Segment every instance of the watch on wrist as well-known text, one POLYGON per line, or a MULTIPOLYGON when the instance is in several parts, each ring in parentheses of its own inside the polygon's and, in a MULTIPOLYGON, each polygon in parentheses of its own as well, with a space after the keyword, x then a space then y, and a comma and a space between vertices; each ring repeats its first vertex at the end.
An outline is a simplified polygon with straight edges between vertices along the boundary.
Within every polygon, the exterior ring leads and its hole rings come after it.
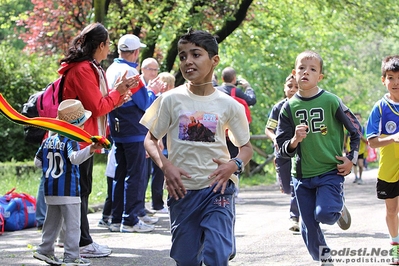
POLYGON ((237 175, 242 173, 243 169, 243 161, 241 159, 237 158, 233 158, 229 161, 234 161, 238 168, 239 169, 235 172, 233 173, 237 175))

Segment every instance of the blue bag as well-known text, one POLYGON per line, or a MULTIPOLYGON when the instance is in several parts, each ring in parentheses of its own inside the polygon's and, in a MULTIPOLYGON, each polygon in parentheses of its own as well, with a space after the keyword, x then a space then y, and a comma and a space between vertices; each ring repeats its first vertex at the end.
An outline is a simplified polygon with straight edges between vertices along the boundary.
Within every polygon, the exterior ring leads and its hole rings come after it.
POLYGON ((15 193, 15 188, 0 197, 0 217, 1 215, 0 221, 3 220, 3 225, 0 225, 0 231, 15 231, 36 226, 36 199, 32 196, 26 193, 15 193))

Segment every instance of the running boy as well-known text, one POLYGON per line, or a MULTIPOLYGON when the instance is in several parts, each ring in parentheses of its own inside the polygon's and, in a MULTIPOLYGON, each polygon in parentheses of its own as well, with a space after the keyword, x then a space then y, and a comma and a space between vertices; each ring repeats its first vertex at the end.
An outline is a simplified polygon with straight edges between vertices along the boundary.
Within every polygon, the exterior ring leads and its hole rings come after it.
MULTIPOLYGON (((79 241, 80 239, 80 204, 79 165, 93 155, 94 151, 103 147, 100 143, 92 144, 81 150, 79 147, 79 143, 64 136, 54 134, 45 140, 39 149, 35 157, 34 162, 38 168, 42 168, 43 176, 45 179, 44 187, 45 199, 47 206, 47 212, 42 231, 42 242, 39 246, 36 252, 33 253, 33 257, 52 265, 90 265, 90 261, 80 257, 79 241), (62 263, 54 254, 54 244, 61 226, 63 220, 66 228, 64 247, 64 259, 62 263)), ((82 127, 86 120, 91 116, 91 112, 84 109, 82 103, 77 100, 69 99, 60 103, 58 110, 58 119, 66 121, 74 125, 82 127)))
POLYGON ((285 103, 280 114, 277 132, 277 140, 280 156, 294 157, 292 174, 294 188, 302 221, 302 236, 309 252, 313 259, 317 261, 321 259, 328 258, 329 254, 325 239, 319 223, 331 225, 338 221, 341 229, 348 229, 350 225, 350 217, 344 205, 344 177, 350 173, 353 165, 357 160, 357 154, 360 138, 358 130, 360 126, 355 117, 337 96, 319 88, 317 83, 323 79, 323 61, 319 54, 312 51, 306 51, 299 54, 296 59, 295 68, 292 72, 298 82, 299 90, 290 100, 285 103), (344 139, 344 126, 351 134, 351 152, 344 157, 342 155, 344 139), (323 251, 324 255, 320 256, 319 251, 323 251))
POLYGON ((297 203, 292 184, 291 177, 291 158, 282 158, 278 156, 278 148, 276 140, 276 136, 275 132, 277 127, 279 114, 284 103, 291 98, 298 90, 298 85, 295 79, 295 75, 290 74, 285 81, 284 88, 284 92, 285 98, 274 105, 268 119, 265 129, 265 133, 268 138, 273 141, 273 146, 274 144, 276 158, 275 159, 275 164, 277 175, 277 179, 279 183, 281 191, 286 194, 291 194, 290 205, 290 220, 292 224, 289 228, 290 231, 296 232, 300 232, 299 223, 299 217, 300 217, 297 203))
POLYGON ((212 35, 205 31, 190 31, 178 41, 178 53, 180 61, 180 69, 187 83, 160 95, 157 99, 147 110, 140 122, 149 129, 144 145, 152 159, 164 171, 166 187, 169 194, 168 205, 170 209, 172 244, 170 255, 180 266, 203 265, 228 265, 229 258, 234 256, 235 248, 234 226, 235 212, 234 194, 235 184, 238 180, 236 174, 240 174, 251 158, 253 151, 250 142, 249 127, 243 106, 231 97, 213 87, 212 82, 213 71, 219 62, 218 43, 212 35), (237 157, 231 159, 226 145, 225 130, 231 132, 234 143, 240 149, 237 157), (157 142, 167 133, 168 159, 164 156, 157 142))
POLYGON ((399 265, 398 256, 399 241, 398 230, 399 188, 399 126, 399 94, 399 55, 385 57, 382 62, 382 75, 381 79, 388 92, 383 98, 376 102, 369 116, 366 131, 368 141, 371 148, 380 148, 380 155, 377 186, 377 198, 385 200, 386 210, 386 222, 391 239, 392 253, 396 258, 395 265, 399 265))

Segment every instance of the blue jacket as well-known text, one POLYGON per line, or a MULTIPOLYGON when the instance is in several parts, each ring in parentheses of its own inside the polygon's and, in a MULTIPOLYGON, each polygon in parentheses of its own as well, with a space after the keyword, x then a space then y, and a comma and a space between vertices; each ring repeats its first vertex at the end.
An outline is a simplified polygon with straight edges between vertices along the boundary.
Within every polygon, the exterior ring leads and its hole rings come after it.
POLYGON ((153 91, 149 90, 143 85, 137 92, 132 95, 130 100, 119 107, 115 109, 109 113, 109 122, 112 139, 116 142, 123 143, 139 142, 143 141, 148 131, 148 129, 139 123, 139 122, 145 111, 153 102, 155 100, 156 96, 153 91))

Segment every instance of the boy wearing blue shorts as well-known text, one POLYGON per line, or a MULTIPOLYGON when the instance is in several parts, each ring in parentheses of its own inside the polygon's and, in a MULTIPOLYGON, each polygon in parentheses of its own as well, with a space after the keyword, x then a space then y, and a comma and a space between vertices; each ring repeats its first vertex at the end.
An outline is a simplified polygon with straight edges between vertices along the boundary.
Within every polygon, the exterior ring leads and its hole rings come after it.
POLYGON ((214 88, 212 84, 213 73, 220 60, 218 54, 218 44, 215 38, 206 31, 190 31, 178 41, 178 51, 181 72, 187 83, 160 95, 146 111, 140 122, 149 129, 144 144, 149 155, 164 173, 166 187, 169 195, 168 201, 172 238, 171 256, 179 266, 206 265, 228 265, 229 259, 235 255, 235 243, 234 228, 235 212, 234 193, 239 174, 252 157, 253 151, 250 142, 249 126, 243 106, 230 96, 214 88), (228 128, 232 141, 239 149, 238 155, 231 159, 226 143, 225 132, 228 128), (168 158, 164 156, 157 142, 167 135, 168 158))

